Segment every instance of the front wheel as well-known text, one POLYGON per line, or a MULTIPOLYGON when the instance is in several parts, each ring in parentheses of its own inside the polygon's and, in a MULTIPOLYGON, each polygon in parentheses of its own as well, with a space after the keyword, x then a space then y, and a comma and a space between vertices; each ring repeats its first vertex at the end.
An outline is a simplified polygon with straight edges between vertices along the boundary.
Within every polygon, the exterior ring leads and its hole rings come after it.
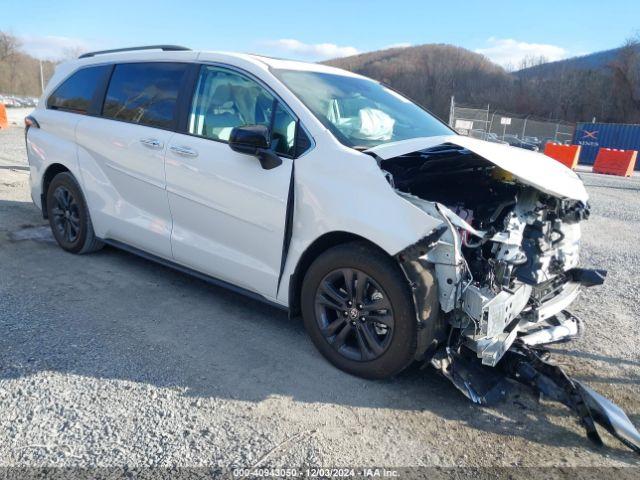
POLYGON ((417 322, 408 284, 399 267, 390 257, 363 242, 354 242, 335 247, 323 253, 311 265, 304 278, 301 299, 304 324, 313 342, 323 355, 335 366, 349 373, 366 378, 379 379, 397 374, 412 362, 416 351, 417 335, 417 322))

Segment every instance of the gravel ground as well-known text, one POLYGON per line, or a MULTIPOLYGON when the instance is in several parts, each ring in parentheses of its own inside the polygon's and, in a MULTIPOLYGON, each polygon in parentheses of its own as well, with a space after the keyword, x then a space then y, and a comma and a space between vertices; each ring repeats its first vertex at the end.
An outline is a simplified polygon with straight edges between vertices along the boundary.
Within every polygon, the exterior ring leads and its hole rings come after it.
MULTIPOLYGON (((67 254, 53 243, 41 217, 30 201, 22 129, 11 128, 0 133, 0 466, 192 466, 225 467, 322 465, 327 466, 621 466, 640 465, 637 457, 605 433, 606 449, 593 447, 567 409, 520 392, 495 409, 472 406, 451 384, 431 371, 412 368, 390 381, 365 381, 340 372, 321 358, 307 338, 300 322, 280 311, 110 247, 88 257, 67 254)), ((640 422, 640 394, 638 332, 640 277, 640 181, 581 173, 592 197, 593 214, 584 227, 583 265, 609 269, 606 285, 586 291, 573 308, 588 323, 585 338, 554 350, 554 358, 576 376, 623 407, 637 426, 640 422)))
POLYGON ((24 127, 24 118, 32 112, 34 108, 21 108, 23 107, 17 108, 10 107, 6 108, 7 116, 8 123, 12 126, 24 127))

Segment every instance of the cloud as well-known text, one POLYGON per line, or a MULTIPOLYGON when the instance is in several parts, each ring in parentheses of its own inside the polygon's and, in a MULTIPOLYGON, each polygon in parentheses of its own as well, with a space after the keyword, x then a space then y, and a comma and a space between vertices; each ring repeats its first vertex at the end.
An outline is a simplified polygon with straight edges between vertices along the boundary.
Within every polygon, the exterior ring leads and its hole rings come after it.
POLYGON ((61 36, 47 36, 25 35, 19 37, 21 44, 21 49, 25 52, 34 57, 41 59, 57 60, 76 56, 91 49, 89 43, 81 39, 61 36))
POLYGON ((349 46, 340 46, 330 43, 308 44, 295 39, 280 39, 264 42, 265 45, 281 52, 297 57, 310 60, 321 60, 349 56, 358 54, 360 52, 355 47, 349 46))
POLYGON ((399 42, 401 43, 397 43, 385 46, 381 48, 381 50, 399 48, 407 48, 412 46, 414 45, 408 42, 399 42))
POLYGON ((488 47, 484 48, 477 48, 475 52, 482 54, 498 64, 508 67, 516 67, 525 59, 538 58, 543 57, 549 61, 559 60, 567 57, 570 53, 565 49, 556 45, 521 42, 513 39, 500 39, 492 37, 487 40, 488 47))

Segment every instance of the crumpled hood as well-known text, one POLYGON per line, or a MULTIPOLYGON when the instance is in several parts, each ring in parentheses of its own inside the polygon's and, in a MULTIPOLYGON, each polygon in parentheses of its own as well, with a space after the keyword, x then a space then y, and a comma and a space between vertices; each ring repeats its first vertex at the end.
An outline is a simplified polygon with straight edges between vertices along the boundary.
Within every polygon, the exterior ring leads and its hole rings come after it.
POLYGON ((384 160, 448 143, 460 146, 469 150, 511 174, 522 183, 533 187, 545 193, 558 197, 579 200, 586 203, 588 199, 588 194, 581 180, 573 171, 551 158, 539 153, 506 145, 488 142, 459 135, 450 135, 446 136, 424 137, 384 144, 374 147, 366 151, 376 155, 384 160))

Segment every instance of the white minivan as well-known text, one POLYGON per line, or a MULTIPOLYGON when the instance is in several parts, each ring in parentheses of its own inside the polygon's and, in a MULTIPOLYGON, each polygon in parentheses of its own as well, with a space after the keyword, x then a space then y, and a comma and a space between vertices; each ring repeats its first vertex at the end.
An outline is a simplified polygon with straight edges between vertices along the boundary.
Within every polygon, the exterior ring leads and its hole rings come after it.
POLYGON ((581 221, 588 216, 587 193, 577 174, 542 154, 461 136, 403 95, 376 81, 332 67, 245 54, 198 52, 172 45, 89 53, 58 67, 32 115, 25 119, 32 199, 49 221, 57 243, 70 253, 90 253, 109 243, 302 315, 303 321, 315 345, 328 360, 345 371, 368 378, 383 378, 396 374, 414 361, 437 361, 446 368, 446 358, 464 352, 493 367, 516 340, 532 345, 575 337, 581 322, 565 310, 583 286, 601 283, 600 272, 577 268, 581 221))

